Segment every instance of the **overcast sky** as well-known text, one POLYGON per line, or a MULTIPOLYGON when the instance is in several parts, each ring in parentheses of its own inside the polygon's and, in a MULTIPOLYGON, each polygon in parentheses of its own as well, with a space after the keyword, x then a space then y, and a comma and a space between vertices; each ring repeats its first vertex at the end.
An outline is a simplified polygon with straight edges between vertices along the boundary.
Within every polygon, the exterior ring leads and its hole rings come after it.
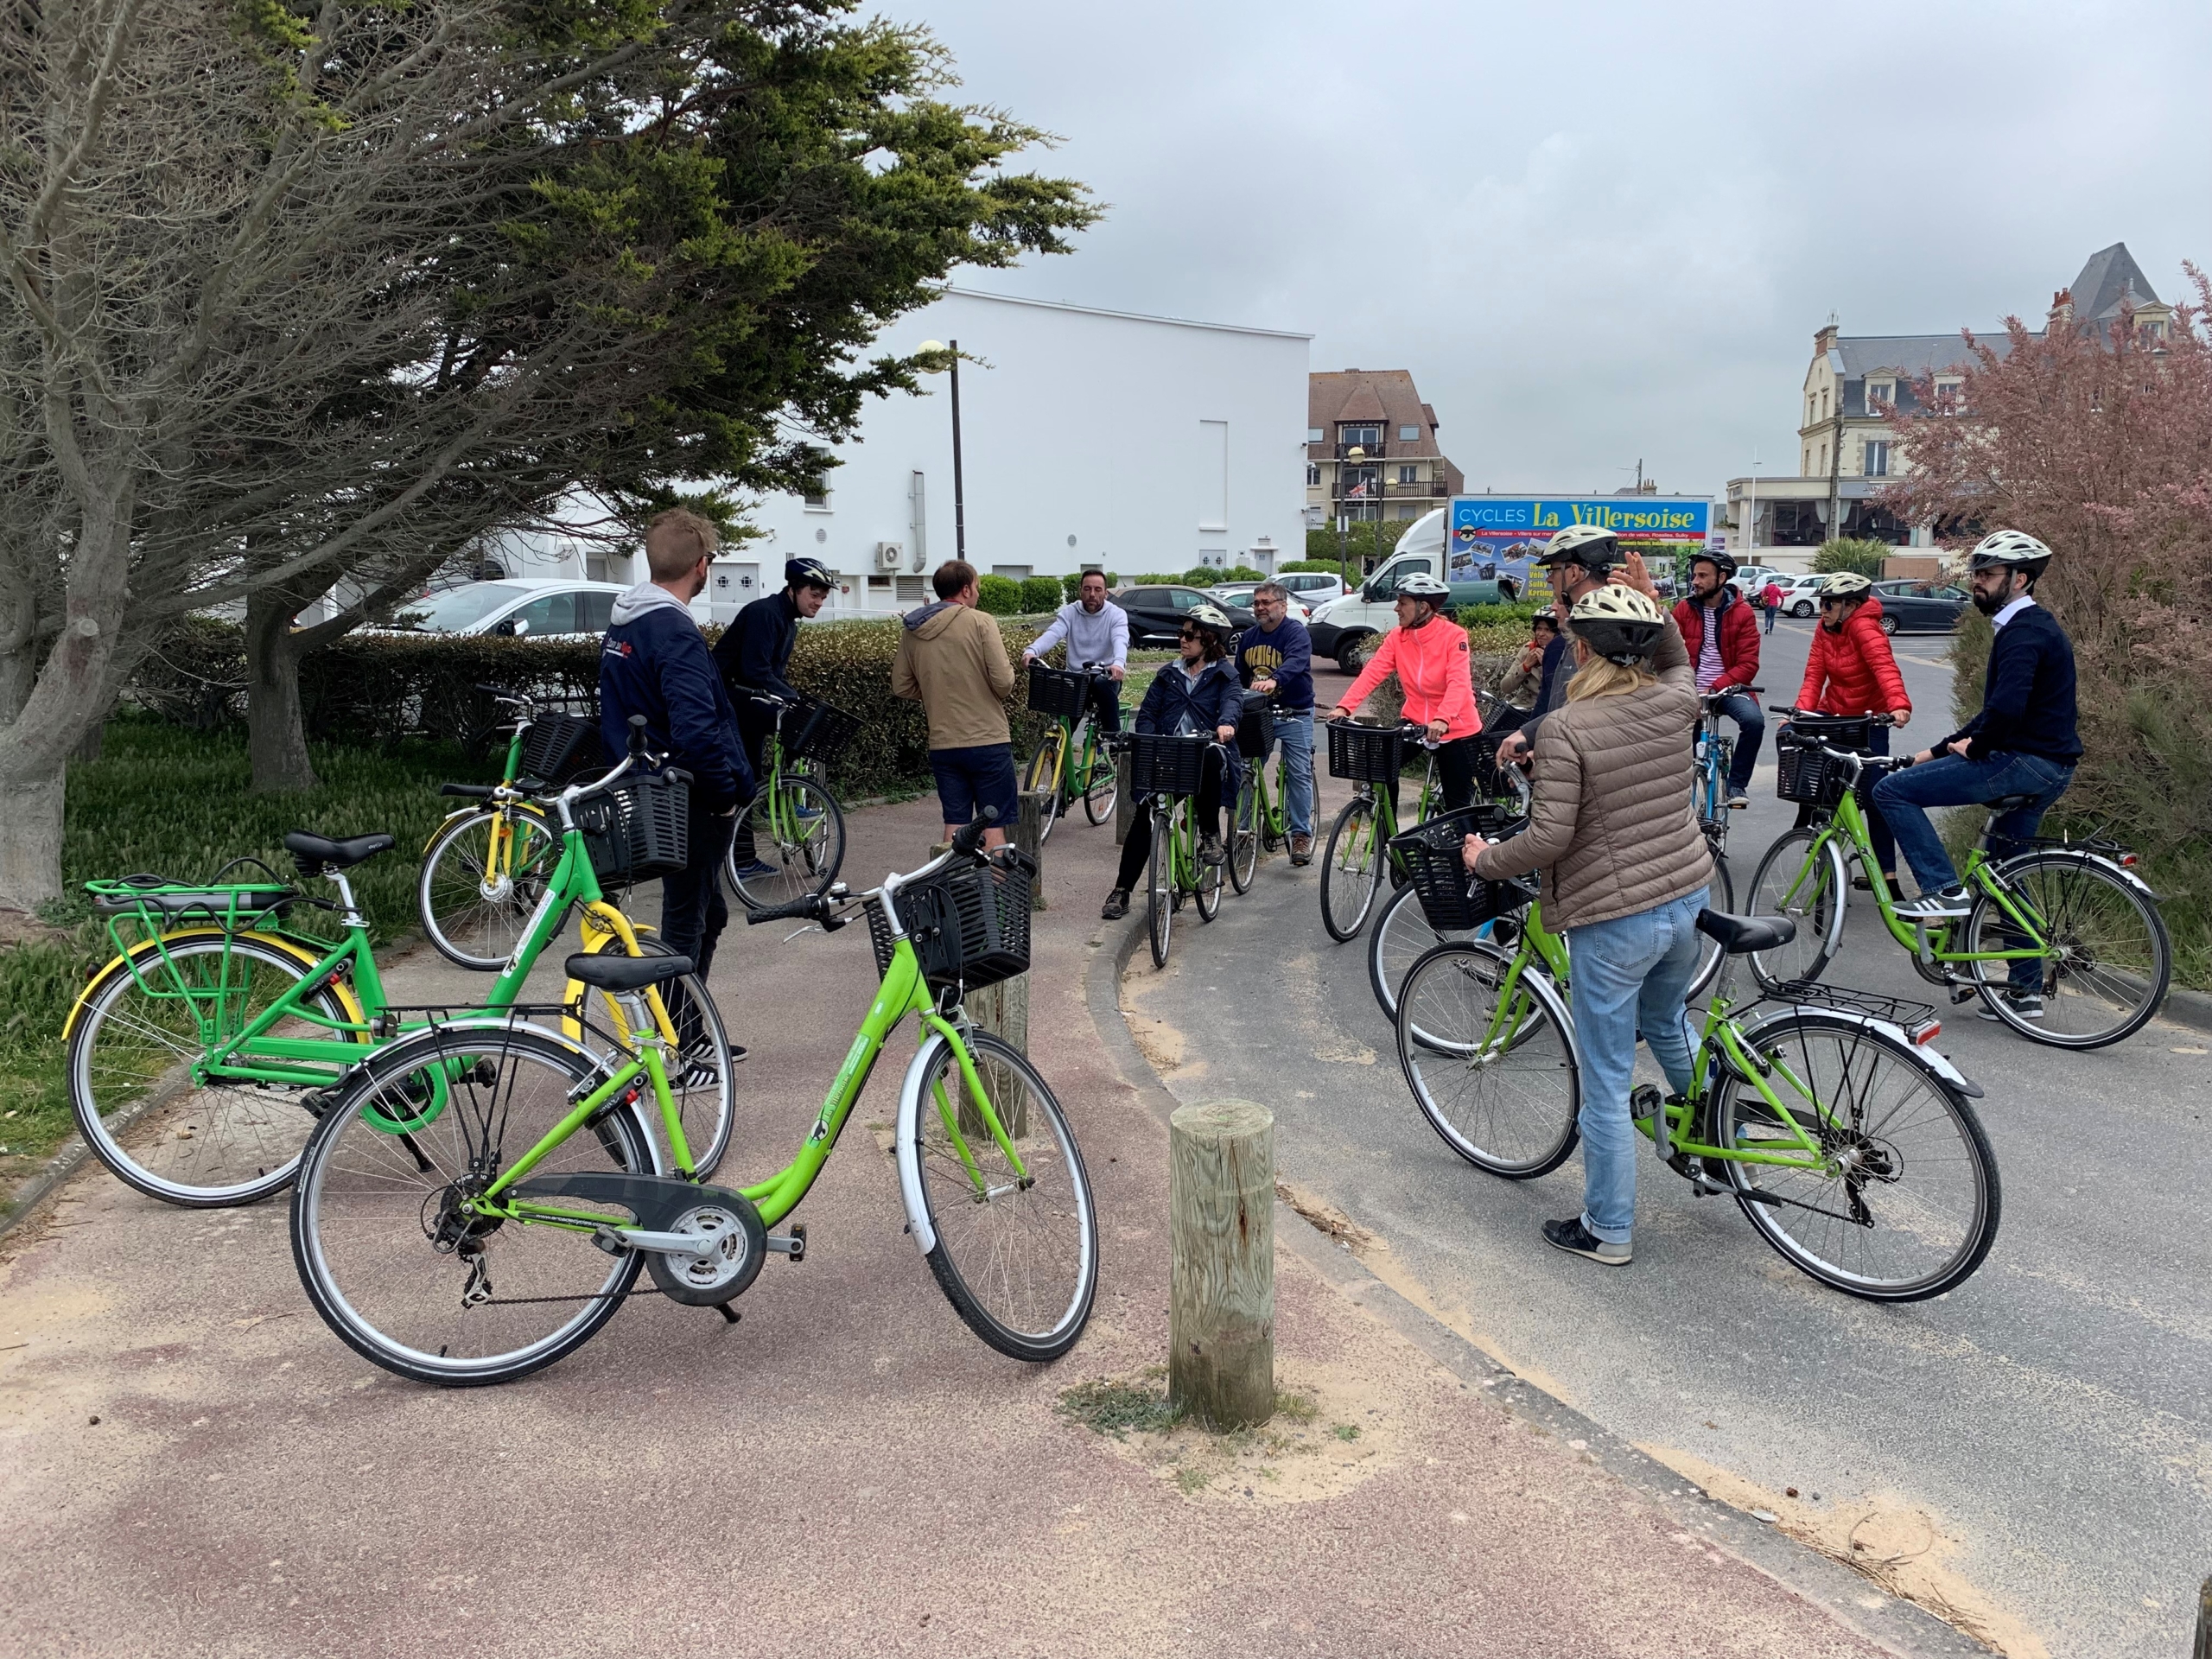
POLYGON ((1815 331, 1834 310, 1847 334, 1993 329, 2009 310, 2037 321, 2093 251, 2124 239, 2164 299, 2183 297, 2182 260, 2212 264, 2212 4, 1863 0, 1817 10, 1765 3, 1313 5, 1297 0, 1135 0, 1081 7, 999 0, 890 1, 885 15, 929 24, 959 60, 965 99, 999 105, 1066 140, 1040 164, 1088 181, 1111 211, 1075 255, 956 279, 980 288, 1126 309, 1311 332, 1313 368, 1407 367, 1439 413, 1443 445, 1477 490, 1610 490, 1629 483, 1638 457, 1664 490, 1719 494, 1732 474, 1795 470, 1795 404, 1815 331))

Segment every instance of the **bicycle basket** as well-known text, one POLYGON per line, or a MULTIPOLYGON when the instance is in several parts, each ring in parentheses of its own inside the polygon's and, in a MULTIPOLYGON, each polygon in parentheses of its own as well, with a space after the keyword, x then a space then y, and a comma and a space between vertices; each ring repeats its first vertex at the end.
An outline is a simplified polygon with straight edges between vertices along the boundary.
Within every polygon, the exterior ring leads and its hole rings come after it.
POLYGON ((1491 839, 1521 825, 1523 820, 1510 817, 1494 803, 1480 803, 1428 819, 1393 838, 1389 848, 1407 870, 1429 926, 1439 932, 1465 931, 1522 907, 1536 895, 1526 879, 1492 882, 1474 877, 1465 868, 1461 851, 1465 836, 1473 831, 1491 839))
POLYGON ((1402 768, 1404 736, 1399 728, 1367 726, 1347 721, 1332 721, 1327 724, 1330 776, 1358 783, 1385 785, 1395 783, 1402 768))
POLYGON ((1249 759, 1265 760, 1274 747, 1275 736, 1274 710, 1265 694, 1247 691, 1244 695, 1243 709, 1237 728, 1236 745, 1239 754, 1249 759))
POLYGON ((1135 734, 1131 740, 1133 790, 1139 795, 1195 796, 1200 785, 1209 740, 1203 736, 1135 734))
POLYGON ((524 734, 521 759, 522 776, 556 787, 565 786, 580 776, 605 771, 607 766, 596 721, 567 712, 552 712, 537 716, 524 734))
POLYGON ((1046 715, 1071 722, 1080 720, 1089 705, 1090 680, 1087 675, 1034 664, 1029 669, 1028 709, 1046 715))
MULTIPOLYGON (((904 889, 896 899, 902 921, 926 982, 938 990, 957 984, 972 992, 1029 970, 1032 893, 1037 864, 1016 849, 1001 850, 988 865, 967 868, 904 889)), ((864 906, 879 975, 888 971, 895 945, 880 900, 870 899, 864 906)))
POLYGON ((574 811, 596 874, 601 882, 630 883, 680 872, 689 865, 689 781, 667 773, 624 779, 605 792, 578 804, 574 811))
POLYGON ((830 705, 808 697, 786 715, 782 748, 786 758, 812 760, 826 766, 839 758, 861 726, 858 718, 830 705))
MULTIPOLYGON (((1808 744, 1834 742, 1836 747, 1845 745, 1818 732, 1800 735, 1794 724, 1779 733, 1777 742, 1777 796, 1784 801, 1833 808, 1840 800, 1847 783, 1848 769, 1842 762, 1833 760, 1808 744)), ((1858 722, 1863 743, 1866 722, 1858 722)))

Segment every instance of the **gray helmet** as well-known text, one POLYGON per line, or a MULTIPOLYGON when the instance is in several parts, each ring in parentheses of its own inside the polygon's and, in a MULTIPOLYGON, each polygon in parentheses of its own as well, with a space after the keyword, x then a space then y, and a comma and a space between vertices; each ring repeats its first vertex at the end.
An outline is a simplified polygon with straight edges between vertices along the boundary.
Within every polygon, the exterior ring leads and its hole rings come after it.
POLYGON ((1235 626, 1226 614, 1212 604, 1202 602, 1184 613, 1184 620, 1224 635, 1235 626))
POLYGON ((1426 572, 1417 571, 1410 573, 1397 582, 1395 590, 1396 597, 1441 601, 1449 597, 1449 587, 1442 579, 1426 572))
POLYGON ((1853 571, 1845 571, 1830 575, 1822 584, 1820 594, 1823 600, 1833 598, 1847 600, 1863 597, 1872 591, 1872 582, 1863 574, 1853 571))
POLYGON ((1620 552, 1618 534, 1598 525, 1584 524, 1567 527, 1555 533, 1535 563, 1544 565, 1572 562, 1594 572, 1603 572, 1619 561, 1620 552))

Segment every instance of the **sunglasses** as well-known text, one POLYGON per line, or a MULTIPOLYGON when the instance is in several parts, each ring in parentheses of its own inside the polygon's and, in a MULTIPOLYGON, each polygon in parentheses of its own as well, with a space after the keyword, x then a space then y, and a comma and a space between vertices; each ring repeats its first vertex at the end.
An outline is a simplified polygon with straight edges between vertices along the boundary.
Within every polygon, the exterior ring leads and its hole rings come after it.
POLYGON ((1201 634, 1196 630, 1186 628, 1180 632, 1180 639, 1186 641, 1196 641, 1202 638, 1201 634))

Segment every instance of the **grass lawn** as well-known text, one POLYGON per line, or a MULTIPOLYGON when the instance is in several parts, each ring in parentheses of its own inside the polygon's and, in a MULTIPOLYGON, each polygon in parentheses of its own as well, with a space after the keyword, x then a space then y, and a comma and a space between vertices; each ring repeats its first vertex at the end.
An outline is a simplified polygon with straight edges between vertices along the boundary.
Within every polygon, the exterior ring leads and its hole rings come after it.
MULTIPOLYGON (((148 871, 192 880, 210 878, 227 859, 251 854, 290 880, 294 867, 281 848, 283 832, 299 828, 334 836, 391 831, 399 844, 353 872, 355 891, 379 943, 398 939, 415 927, 415 888, 422 847, 453 802, 436 795, 440 781, 493 779, 498 761, 472 766, 454 748, 421 744, 367 749, 315 745, 312 758, 322 786, 294 794, 251 795, 244 733, 196 733, 137 715, 120 715, 107 727, 100 760, 71 766, 67 785, 63 861, 66 897, 45 918, 69 929, 67 938, 0 949, 0 1182, 18 1179, 72 1130, 63 1069, 62 1024, 87 976, 116 952, 80 888, 85 880, 148 871)), ((327 912, 296 911, 291 925, 303 931, 335 932, 327 912)), ((327 883, 309 882, 308 891, 327 897, 327 883)))

